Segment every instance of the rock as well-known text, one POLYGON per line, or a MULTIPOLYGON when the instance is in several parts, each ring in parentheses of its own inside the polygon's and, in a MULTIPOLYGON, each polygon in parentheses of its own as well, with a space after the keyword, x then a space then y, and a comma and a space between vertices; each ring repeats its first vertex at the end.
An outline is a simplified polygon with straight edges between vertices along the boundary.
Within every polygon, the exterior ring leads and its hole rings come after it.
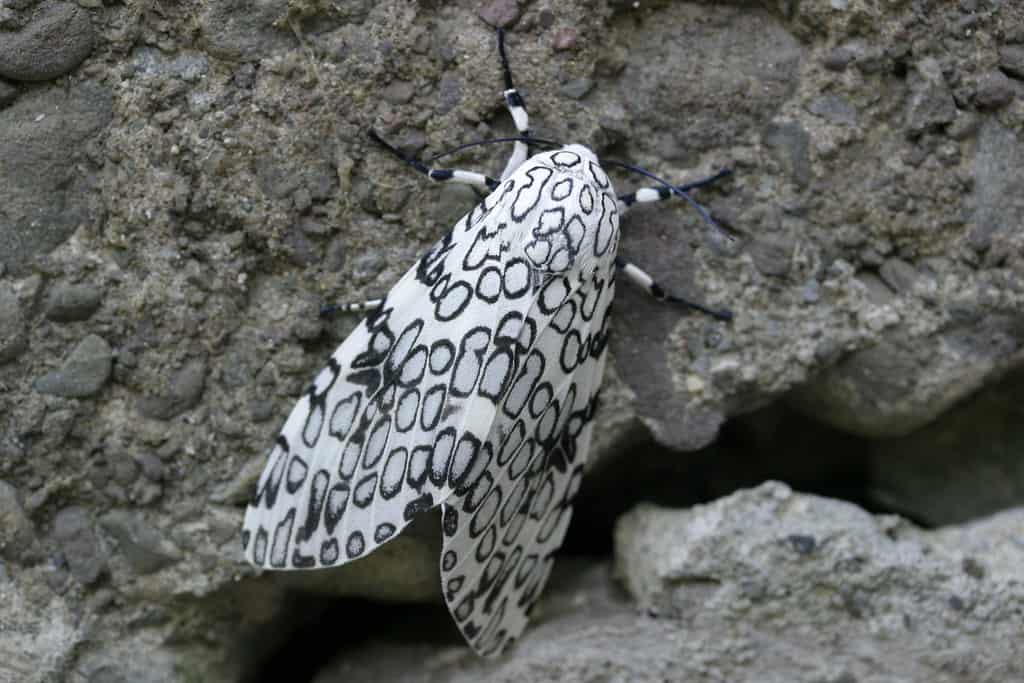
POLYGON ((832 123, 848 126, 854 126, 857 122, 857 113, 856 108, 843 98, 833 95, 822 95, 812 100, 808 107, 808 111, 824 118, 832 123))
POLYGON ((380 96, 383 100, 395 105, 405 104, 411 101, 415 94, 415 85, 409 81, 395 80, 384 87, 380 94, 380 96))
POLYGON ((62 283, 55 286, 50 292, 45 308, 45 314, 49 319, 59 322, 68 322, 84 320, 88 319, 100 306, 103 296, 102 290, 90 284, 74 284, 62 283))
POLYGON ((453 73, 447 72, 442 74, 438 88, 439 92, 439 113, 443 114, 450 111, 459 105, 463 97, 462 84, 460 79, 453 73))
POLYGON ((771 123, 765 130, 762 136, 763 143, 774 152, 776 157, 786 170, 793 181, 800 186, 806 186, 811 177, 809 153, 809 136, 800 123, 791 121, 771 123))
POLYGON ((3 287, 0 291, 0 365, 11 362, 23 354, 28 348, 28 338, 27 329, 20 308, 17 296, 9 288, 3 287))
POLYGON ((843 72, 855 59, 856 55, 854 51, 845 47, 835 47, 827 54, 822 61, 824 67, 831 71, 843 72))
POLYGON ((576 45, 578 38, 578 33, 576 29, 572 27, 563 27, 556 31, 553 39, 552 46, 555 51, 564 51, 573 49, 576 45))
POLYGON ((168 420, 196 406, 200 401, 204 388, 207 369, 205 359, 193 359, 173 374, 169 381, 166 393, 138 398, 136 405, 137 412, 145 417, 161 420, 168 420))
POLYGON ((72 351, 60 369, 49 372, 36 380, 34 387, 38 392, 70 398, 85 398, 98 392, 111 376, 113 351, 103 338, 96 335, 89 335, 72 351))
POLYGON ((239 0, 228 0, 205 5, 199 15, 198 26, 203 46, 212 55, 222 59, 243 61, 248 60, 257 61, 271 53, 281 51, 294 44, 294 37, 288 33, 275 27, 275 23, 287 14, 287 0, 269 0, 255 4, 239 0))
POLYGON ((0 639, 0 676, 2 680, 21 683, 47 683, 65 678, 68 667, 73 666, 79 650, 87 639, 80 612, 63 599, 35 583, 35 577, 23 572, 11 579, 4 578, 4 572, 0 568, 0 592, 3 596, 3 635, 0 639))
POLYGON ((517 0, 485 0, 483 4, 478 8, 477 12, 478 16, 491 26, 498 28, 507 28, 513 25, 518 19, 520 15, 520 11, 517 0))
POLYGON ((32 523, 18 499, 17 490, 7 482, 0 480, 0 556, 15 561, 26 555, 35 540, 35 531, 32 523))
POLYGON ((917 270, 910 264, 898 258, 892 258, 886 260, 879 269, 879 273, 883 281, 895 292, 905 294, 913 293, 914 286, 920 276, 917 270))
POLYGON ((995 239, 1013 232, 1024 209, 1024 145, 1013 132, 992 118, 984 122, 979 131, 973 166, 974 178, 972 197, 974 207, 969 238, 972 247, 980 251, 987 250, 995 239))
POLYGON ((747 249, 758 271, 765 275, 779 277, 784 276, 789 272, 792 258, 796 243, 792 236, 786 235, 769 234, 761 236, 756 236, 747 249))
POLYGON ((975 93, 975 101, 980 108, 987 109, 994 109, 1002 107, 1012 101, 1016 93, 1017 89, 1012 81, 1000 71, 991 71, 980 75, 975 93))
POLYGON ((63 553, 73 577, 82 584, 88 585, 94 583, 106 568, 106 556, 95 533, 87 511, 78 505, 59 510, 54 520, 53 537, 59 550, 63 553))
POLYGON ((595 83, 592 79, 583 77, 571 80, 561 85, 559 92, 564 96, 573 99, 581 99, 587 95, 594 87, 595 83))
POLYGON ((0 76, 21 81, 40 81, 49 80, 73 71, 92 51, 94 40, 93 28, 87 11, 70 2, 45 1, 38 6, 28 24, 16 32, 0 32, 0 76))
POLYGON ((916 134, 942 127, 951 123, 956 118, 956 107, 952 95, 943 80, 941 74, 937 73, 938 67, 930 60, 926 59, 920 66, 913 79, 905 115, 904 122, 910 132, 916 134))
MULTIPOLYGON (((756 642, 765 651, 799 653, 790 655, 807 664, 803 671, 808 680, 838 680, 836 672, 843 671, 847 680, 864 680, 873 677, 953 681, 947 671, 951 663, 1008 681, 1022 674, 1015 634, 1024 628, 1024 615, 1002 607, 1022 600, 1024 589, 1017 578, 1024 550, 995 538, 965 549, 955 532, 922 532, 893 517, 875 517, 850 504, 795 493, 783 484, 769 483, 690 510, 671 510, 643 504, 621 519, 616 529, 616 572, 640 607, 653 611, 687 635, 686 650, 708 657, 723 680, 776 680, 780 671, 793 671, 792 658, 740 657, 746 643, 756 642), (964 564, 989 568, 981 582, 964 564), (985 629, 978 629, 973 620, 984 619, 985 629), (949 642, 959 643, 955 651, 947 651, 949 642)), ((1014 512, 1018 533, 1024 518, 1024 508, 1014 512)), ((672 674, 683 680, 699 674, 676 670, 672 674)), ((686 654, 676 654, 675 663, 692 661, 686 654)), ((999 534, 1008 527, 1002 523, 990 527, 999 534)), ((988 530, 983 524, 972 530, 984 535, 988 530)))
POLYGON ((0 186, 0 206, 5 207, 0 217, 0 261, 14 274, 26 274, 28 265, 35 256, 46 253, 64 241, 80 225, 87 224, 98 215, 95 207, 90 204, 95 179, 90 176, 90 165, 82 156, 91 139, 110 122, 111 114, 111 97, 109 91, 95 84, 86 82, 70 86, 69 90, 41 89, 26 93, 13 104, 0 112, 0 177, 7 179, 0 186))
POLYGON ((499 683, 605 679, 629 681, 789 681, 923 680, 954 683, 963 671, 979 671, 995 680, 1015 680, 1022 672, 1015 635, 1024 624, 1020 612, 1002 607, 1020 600, 1024 590, 1016 579, 1024 552, 1010 540, 1020 535, 1024 509, 966 529, 922 532, 891 517, 874 517, 850 504, 794 493, 782 484, 770 483, 691 510, 673 510, 641 505, 621 520, 617 528, 615 574, 643 610, 621 598, 606 565, 562 557, 522 639, 500 657, 488 661, 473 656, 443 627, 444 611, 396 625, 394 618, 364 635, 367 640, 346 650, 313 679, 317 683, 357 680, 420 681, 426 668, 432 680, 460 683, 483 680, 499 683))
POLYGON ((1024 45, 1004 45, 999 50, 1000 67, 1009 77, 1024 81, 1024 45))
POLYGON ((103 515, 99 520, 101 525, 117 542, 119 551, 134 572, 141 575, 150 574, 177 563, 183 557, 181 551, 160 531, 149 525, 141 512, 130 510, 113 510, 103 515))

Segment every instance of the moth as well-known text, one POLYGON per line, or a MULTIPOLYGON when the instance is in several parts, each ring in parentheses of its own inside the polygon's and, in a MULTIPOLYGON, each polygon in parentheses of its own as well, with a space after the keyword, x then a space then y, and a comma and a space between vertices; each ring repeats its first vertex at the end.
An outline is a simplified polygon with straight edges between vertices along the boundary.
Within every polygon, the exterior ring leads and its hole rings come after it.
POLYGON ((620 217, 631 205, 681 195, 708 215, 685 192, 724 175, 680 187, 664 184, 618 197, 597 156, 584 145, 572 144, 532 155, 528 116, 522 96, 514 86, 500 30, 498 44, 506 87, 502 95, 519 134, 500 180, 469 171, 428 167, 375 137, 385 147, 434 181, 468 184, 488 194, 408 271, 383 299, 366 303, 368 316, 334 353, 295 406, 274 445, 245 518, 242 539, 245 559, 258 567, 282 570, 333 567, 362 557, 393 538, 420 513, 441 505, 443 540, 440 568, 443 598, 466 641, 481 656, 495 656, 524 631, 528 612, 542 592, 569 523, 591 441, 592 422, 606 359, 609 319, 617 272, 645 288, 655 297, 698 309, 725 321, 731 316, 668 294, 638 267, 617 257, 620 217))

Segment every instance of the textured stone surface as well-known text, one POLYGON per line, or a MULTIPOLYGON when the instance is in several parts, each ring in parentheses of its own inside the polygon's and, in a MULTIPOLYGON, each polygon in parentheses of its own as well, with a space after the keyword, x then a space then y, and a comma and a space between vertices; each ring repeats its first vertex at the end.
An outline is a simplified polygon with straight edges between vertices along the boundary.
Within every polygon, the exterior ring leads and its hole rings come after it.
POLYGON ((96 186, 95 158, 90 159, 89 141, 109 122, 112 115, 111 94, 106 88, 94 83, 81 83, 68 89, 42 89, 24 95, 12 105, 0 111, 0 127, 5 133, 0 139, 0 176, 6 180, 0 186, 0 203, 5 209, 0 215, 0 261, 13 273, 25 273, 30 259, 47 252, 66 240, 77 227, 94 219, 97 211, 95 197, 89 191, 96 186))
MULTIPOLYGON (((58 80, 0 85, 0 477, 18 493, 4 503, 35 535, 0 567, 18 585, 20 629, 54 650, 38 675, 89 680, 232 681, 261 654, 273 659, 301 624, 305 605, 328 606, 327 595, 434 604, 441 629, 451 623, 436 602, 437 528, 396 541, 380 554, 332 573, 258 576, 238 560, 241 511, 284 416, 356 318, 318 319, 321 302, 363 300, 383 293, 476 200, 470 191, 426 183, 365 139, 371 126, 410 153, 433 155, 460 143, 510 134, 493 31, 480 14, 508 24, 508 52, 538 136, 590 144, 601 156, 631 162, 679 183, 732 167, 730 179, 694 192, 736 239, 722 239, 682 201, 638 207, 623 219, 622 250, 675 293, 737 313, 729 325, 657 304, 622 281, 614 311, 612 347, 584 498, 569 535, 586 552, 606 552, 609 520, 642 498, 703 500, 779 472, 929 522, 961 521, 1020 501, 1012 393, 997 383, 1024 363, 1023 107, 1019 66, 1024 17, 1007 2, 825 3, 510 2, 434 3, 286 0, 178 3, 174 6, 19 0, 0 9, 0 53, 55 8, 89 19, 93 51, 74 66, 59 49, 45 55, 73 69, 58 80), (98 392, 77 397, 36 391, 36 380, 63 366, 75 346, 92 334, 108 343, 111 372, 98 392), (68 311, 52 298, 67 285, 92 289, 68 311), (1003 391, 971 418, 970 397, 978 391, 1003 391)), ((636 667, 663 661, 659 680, 702 658, 676 646, 677 622, 655 623, 620 605, 625 623, 661 628, 636 639, 636 667)), ((753 679, 844 682, 861 669, 805 672, 799 659, 770 658, 753 679)), ((483 145, 450 158, 453 166, 500 173, 507 149, 483 145)), ((709 638, 693 642, 719 658, 706 666, 739 673, 751 650, 709 638)), ((586 615, 532 642, 553 659, 572 649, 558 638, 588 632, 586 615)), ((596 679, 621 636, 605 630, 604 653, 573 655, 596 679)), ((941 658, 975 642, 952 630, 936 658, 954 672, 961 660, 941 658)), ((533 670, 524 648, 505 664, 509 677, 533 670)), ((613 173, 621 192, 649 184, 638 175, 613 173)), ((802 618, 792 603, 776 602, 783 617, 802 618)), ((336 638, 319 649, 320 657, 354 639, 336 638)), ((978 679, 966 654, 964 680, 978 679)))
POLYGON ((633 598, 625 601, 604 564, 564 566, 535 612, 535 624, 506 657, 488 663, 472 657, 422 624, 418 631, 383 627, 372 632, 369 642, 352 648, 313 679, 319 683, 362 680, 411 682, 618 680, 644 682, 717 680, 734 681, 829 681, 901 680, 1009 682, 1024 676, 1019 635, 1024 620, 1017 606, 1024 595, 1018 575, 1024 552, 1018 543, 1024 531, 1024 508, 967 526, 925 533, 893 517, 875 517, 852 505, 796 493, 781 484, 771 483, 689 511, 642 505, 623 518, 617 529, 615 573, 633 598))
POLYGON ((13 31, 0 31, 0 76, 23 81, 41 81, 53 79, 74 70, 91 52, 94 42, 94 32, 88 11, 74 3, 47 0, 37 6, 25 26, 13 31))
POLYGON ((36 390, 42 393, 72 398, 83 398, 97 393, 111 376, 112 350, 103 338, 96 335, 90 335, 77 345, 60 368, 45 374, 36 381, 35 386, 36 390))

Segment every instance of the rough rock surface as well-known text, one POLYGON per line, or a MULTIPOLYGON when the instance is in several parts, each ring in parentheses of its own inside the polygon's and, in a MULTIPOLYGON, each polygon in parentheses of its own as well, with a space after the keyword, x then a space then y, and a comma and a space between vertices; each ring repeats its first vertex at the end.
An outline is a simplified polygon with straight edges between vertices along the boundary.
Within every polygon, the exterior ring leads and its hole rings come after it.
MULTIPOLYGON (((356 320, 317 318, 322 301, 367 299, 383 292, 475 200, 470 192, 425 183, 365 139, 371 126, 409 153, 434 154, 461 142, 509 134, 491 23, 507 25, 509 52, 539 137, 588 143, 604 156, 631 161, 667 179, 686 181, 731 166, 733 178, 695 194, 735 236, 732 242, 709 230, 682 201, 638 208, 623 221, 623 253, 684 296, 737 312, 730 325, 658 306, 622 282, 588 488, 611 496, 575 521, 606 537, 608 512, 632 505, 646 491, 618 486, 615 475, 671 451, 679 468, 664 471, 661 487, 720 493, 752 468, 767 475, 806 434, 759 432, 713 481, 692 480, 686 448, 708 460, 724 427, 779 401, 834 429, 800 463, 805 475, 861 467, 892 508, 945 524, 1021 502, 1018 418, 984 449, 969 417, 945 420, 1024 365, 1024 69, 1024 11, 998 0, 803 3, 533 2, 410 3, 399 0, 134 3, 17 0, 0 8, 0 286, 0 516, 16 524, 0 553, 0 593, 11 595, 20 651, 41 664, 24 677, 22 660, 0 653, 0 664, 17 663, 15 680, 229 681, 284 642, 296 586, 337 595, 429 602, 437 535, 411 536, 379 557, 325 576, 259 577, 239 562, 238 533, 244 505, 275 432, 297 396, 356 320), (70 367, 85 339, 89 362, 70 367), (239 646, 242 632, 261 646, 239 646)), ((453 165, 497 173, 505 150, 481 146, 452 159, 453 165)), ((614 174, 623 191, 645 184, 638 176, 614 174)))
POLYGON ((626 681, 817 681, 833 683, 860 681, 911 681, 1008 683, 1024 676, 1021 602, 1024 598, 1019 567, 1024 558, 1024 507, 962 527, 926 533, 892 516, 873 516, 849 504, 794 492, 782 484, 769 483, 690 510, 673 510, 642 504, 622 519, 616 530, 615 574, 628 589, 629 601, 618 591, 605 564, 565 566, 538 607, 536 621, 506 659, 482 663, 459 648, 380 630, 369 643, 352 648, 314 679, 319 683, 355 680, 387 680, 396 682, 621 680, 626 681))

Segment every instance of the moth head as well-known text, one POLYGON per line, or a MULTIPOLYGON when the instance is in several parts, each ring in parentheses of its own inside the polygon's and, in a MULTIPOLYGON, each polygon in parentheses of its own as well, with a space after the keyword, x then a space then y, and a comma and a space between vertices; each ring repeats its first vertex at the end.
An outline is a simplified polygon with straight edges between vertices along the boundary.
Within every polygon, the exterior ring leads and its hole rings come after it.
POLYGON ((581 145, 568 145, 560 149, 535 155, 506 180, 502 192, 510 225, 515 227, 523 254, 534 269, 544 272, 565 274, 570 271, 591 269, 601 261, 614 259, 618 236, 618 208, 614 190, 592 151, 581 145))

